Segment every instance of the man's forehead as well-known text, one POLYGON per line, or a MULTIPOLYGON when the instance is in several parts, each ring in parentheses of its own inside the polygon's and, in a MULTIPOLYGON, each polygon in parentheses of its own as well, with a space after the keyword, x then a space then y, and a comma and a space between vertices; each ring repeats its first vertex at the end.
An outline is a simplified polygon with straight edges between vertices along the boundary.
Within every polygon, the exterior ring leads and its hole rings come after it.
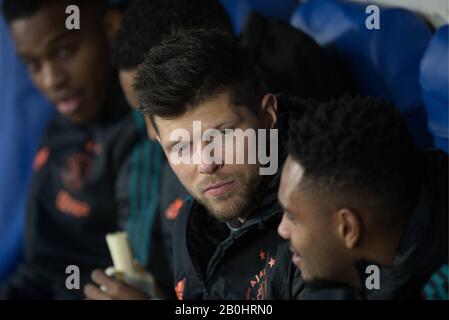
POLYGON ((82 27, 79 29, 68 30, 66 26, 66 20, 68 16, 65 11, 69 1, 55 1, 44 5, 31 15, 26 17, 16 19, 12 21, 10 26, 15 43, 19 53, 35 52, 39 52, 51 46, 60 40, 89 35, 97 31, 95 28, 102 25, 97 23, 98 16, 91 10, 84 10, 80 16, 82 27))
POLYGON ((198 107, 176 118, 171 119, 167 119, 155 116, 155 122, 162 134, 175 129, 184 129, 190 132, 193 130, 193 125, 194 121, 199 121, 201 124, 201 130, 203 131, 212 128, 216 128, 226 124, 230 124, 238 121, 242 119, 242 115, 236 112, 235 108, 223 106, 221 109, 218 105, 213 106, 206 104, 198 107))
POLYGON ((282 173, 281 182, 279 192, 279 197, 284 205, 288 205, 292 197, 296 198, 299 190, 299 185, 304 173, 303 167, 295 160, 290 156, 286 160, 282 173))
POLYGON ((65 13, 58 14, 58 10, 50 10, 50 8, 44 8, 39 10, 34 14, 28 17, 21 18, 14 20, 11 24, 11 28, 13 37, 19 50, 25 51, 33 49, 37 50, 47 46, 65 36, 70 36, 70 31, 65 28, 65 13))

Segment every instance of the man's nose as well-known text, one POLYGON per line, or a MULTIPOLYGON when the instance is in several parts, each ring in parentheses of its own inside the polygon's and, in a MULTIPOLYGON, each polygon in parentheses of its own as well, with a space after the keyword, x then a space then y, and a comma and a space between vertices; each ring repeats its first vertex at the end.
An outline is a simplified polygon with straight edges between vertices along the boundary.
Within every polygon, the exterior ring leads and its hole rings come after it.
POLYGON ((289 240, 290 238, 290 233, 288 228, 287 225, 285 214, 284 213, 281 221, 279 225, 277 230, 279 235, 285 240, 289 240))
POLYGON ((43 86, 48 90, 57 90, 62 88, 65 84, 67 79, 65 71, 56 63, 48 62, 42 66, 42 76, 43 86))
POLYGON ((203 145, 201 149, 201 160, 198 169, 200 174, 211 174, 215 172, 220 168, 223 166, 223 165, 219 159, 215 159, 213 154, 211 155, 203 145))

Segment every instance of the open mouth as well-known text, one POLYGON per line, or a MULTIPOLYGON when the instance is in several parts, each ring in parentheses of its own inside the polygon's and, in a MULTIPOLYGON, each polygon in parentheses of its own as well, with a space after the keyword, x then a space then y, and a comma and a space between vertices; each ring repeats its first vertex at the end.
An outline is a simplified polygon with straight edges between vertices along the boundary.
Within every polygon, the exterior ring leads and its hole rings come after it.
POLYGON ((67 115, 72 114, 77 111, 81 103, 81 98, 79 94, 68 96, 57 100, 56 105, 57 110, 58 110, 60 114, 67 115))

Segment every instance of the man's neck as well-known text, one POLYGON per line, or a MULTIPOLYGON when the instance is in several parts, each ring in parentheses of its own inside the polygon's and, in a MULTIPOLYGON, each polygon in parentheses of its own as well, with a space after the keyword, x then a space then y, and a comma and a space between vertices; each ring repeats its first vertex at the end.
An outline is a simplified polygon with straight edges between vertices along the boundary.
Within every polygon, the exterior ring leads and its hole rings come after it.
POLYGON ((402 237, 404 227, 402 228, 397 228, 388 233, 382 232, 376 233, 382 235, 372 239, 370 247, 366 251, 365 258, 366 260, 375 262, 382 266, 389 267, 393 265, 399 245, 400 241, 402 237))

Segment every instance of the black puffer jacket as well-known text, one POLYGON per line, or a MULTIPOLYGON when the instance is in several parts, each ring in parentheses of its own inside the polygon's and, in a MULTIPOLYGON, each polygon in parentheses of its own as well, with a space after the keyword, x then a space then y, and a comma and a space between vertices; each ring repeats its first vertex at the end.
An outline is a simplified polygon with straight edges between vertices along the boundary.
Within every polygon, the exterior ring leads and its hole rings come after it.
POLYGON ((175 289, 178 299, 256 299, 260 300, 269 299, 295 299, 302 288, 302 283, 297 270, 291 262, 291 254, 288 243, 281 239, 277 232, 277 227, 282 216, 282 209, 277 200, 277 194, 279 179, 279 173, 266 188, 260 207, 239 227, 232 230, 227 224, 220 222, 213 217, 197 202, 191 199, 187 201, 175 222, 174 235, 173 241, 175 289))
MULTIPOLYGON (((444 152, 433 150, 424 153, 423 173, 420 193, 414 210, 411 215, 398 248, 393 266, 389 268, 380 268, 380 290, 365 290, 364 294, 367 299, 421 299, 425 284, 435 271, 448 262, 448 157, 444 152)), ((362 264, 360 269, 362 278, 366 269, 362 264)))

